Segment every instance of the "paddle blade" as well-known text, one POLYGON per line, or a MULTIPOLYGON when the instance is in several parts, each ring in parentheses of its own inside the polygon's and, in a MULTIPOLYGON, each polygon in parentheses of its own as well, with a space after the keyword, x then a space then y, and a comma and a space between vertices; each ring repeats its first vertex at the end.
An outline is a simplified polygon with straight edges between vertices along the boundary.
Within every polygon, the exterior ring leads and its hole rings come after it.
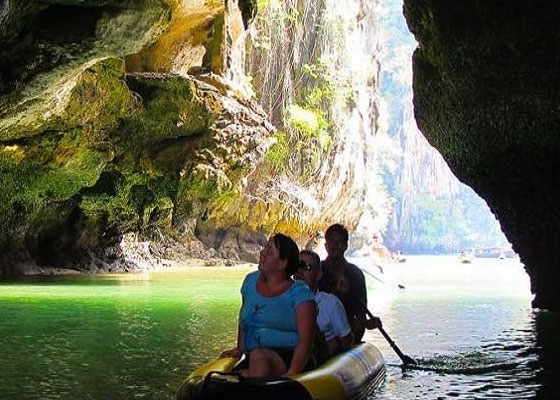
POLYGON ((417 362, 409 356, 405 354, 402 355, 402 360, 405 366, 411 364, 415 365, 417 362))

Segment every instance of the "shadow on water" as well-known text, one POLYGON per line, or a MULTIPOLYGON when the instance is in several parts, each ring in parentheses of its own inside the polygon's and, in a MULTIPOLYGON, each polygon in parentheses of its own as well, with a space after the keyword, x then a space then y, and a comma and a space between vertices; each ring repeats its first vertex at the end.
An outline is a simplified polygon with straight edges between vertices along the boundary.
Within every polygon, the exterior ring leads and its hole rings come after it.
POLYGON ((439 399, 453 398, 460 399, 487 399, 491 398, 510 399, 543 399, 550 400, 559 398, 560 369, 558 362, 560 355, 560 313, 541 311, 533 311, 530 326, 507 329, 499 336, 475 348, 449 354, 437 354, 426 357, 414 357, 418 364, 405 366, 397 363, 387 363, 388 372, 386 386, 373 399, 386 399, 397 400, 414 398, 439 399))
POLYGON ((541 384, 537 392, 537 399, 554 399, 558 398, 560 390, 557 385, 560 383, 560 368, 559 364, 560 356, 560 312, 550 312, 542 311, 536 313, 535 317, 536 327, 536 349, 540 362, 540 368, 537 373, 538 379, 541 384))

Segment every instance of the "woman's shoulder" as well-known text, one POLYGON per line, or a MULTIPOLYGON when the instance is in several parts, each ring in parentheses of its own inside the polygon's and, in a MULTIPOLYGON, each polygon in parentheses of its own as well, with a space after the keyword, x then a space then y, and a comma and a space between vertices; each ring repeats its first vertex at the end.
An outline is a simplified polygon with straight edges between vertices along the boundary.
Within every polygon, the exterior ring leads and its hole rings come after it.
POLYGON ((258 270, 250 272, 246 275, 245 280, 249 279, 254 280, 258 279, 259 275, 260 275, 260 271, 258 270))
POLYGON ((248 285, 256 284, 256 280, 257 281, 260 274, 260 271, 257 270, 257 271, 250 272, 250 273, 246 275, 242 284, 242 291, 247 288, 248 285))
POLYGON ((292 296, 293 296, 297 303, 308 300, 314 300, 314 295, 307 284, 300 280, 295 280, 289 291, 292 296))

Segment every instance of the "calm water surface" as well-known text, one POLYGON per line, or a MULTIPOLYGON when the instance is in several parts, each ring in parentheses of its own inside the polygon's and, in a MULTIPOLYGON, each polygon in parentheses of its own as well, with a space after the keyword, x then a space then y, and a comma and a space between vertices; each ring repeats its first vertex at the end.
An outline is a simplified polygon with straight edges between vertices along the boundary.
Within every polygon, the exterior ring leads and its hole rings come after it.
MULTIPOLYGON (((65 277, 0 281, 0 399, 173 399, 177 389, 187 373, 234 343, 241 282, 245 274, 255 268, 212 267, 180 269, 135 275, 99 277, 65 277)), ((365 339, 380 347, 388 364, 387 381, 373 399, 430 399, 557 398, 554 384, 560 380, 556 359, 560 354, 560 317, 556 314, 531 310, 528 278, 516 260, 476 259, 473 264, 460 264, 456 257, 430 257, 416 256, 381 273, 365 259, 354 260, 368 271, 370 309, 382 318, 386 330, 403 351, 417 360, 421 369, 403 370, 397 357, 378 332, 367 332, 365 339)))

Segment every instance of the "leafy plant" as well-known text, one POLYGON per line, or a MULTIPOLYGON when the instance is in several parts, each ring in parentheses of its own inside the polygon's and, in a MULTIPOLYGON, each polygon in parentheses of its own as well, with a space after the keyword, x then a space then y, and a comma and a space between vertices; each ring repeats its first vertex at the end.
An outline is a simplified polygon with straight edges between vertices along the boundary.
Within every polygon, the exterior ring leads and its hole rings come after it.
POLYGON ((290 144, 288 141, 288 137, 284 131, 278 131, 275 136, 276 141, 268 150, 265 156, 265 163, 273 172, 278 173, 284 172, 287 166, 290 155, 290 144))

